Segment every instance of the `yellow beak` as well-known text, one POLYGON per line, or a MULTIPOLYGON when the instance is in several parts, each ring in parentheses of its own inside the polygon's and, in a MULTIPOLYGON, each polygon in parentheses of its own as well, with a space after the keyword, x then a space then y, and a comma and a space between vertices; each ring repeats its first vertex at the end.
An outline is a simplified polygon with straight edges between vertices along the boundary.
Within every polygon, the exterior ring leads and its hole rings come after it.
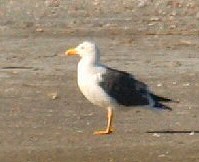
POLYGON ((70 49, 65 52, 65 55, 69 56, 73 56, 78 54, 76 49, 75 48, 71 48, 73 49, 70 49))

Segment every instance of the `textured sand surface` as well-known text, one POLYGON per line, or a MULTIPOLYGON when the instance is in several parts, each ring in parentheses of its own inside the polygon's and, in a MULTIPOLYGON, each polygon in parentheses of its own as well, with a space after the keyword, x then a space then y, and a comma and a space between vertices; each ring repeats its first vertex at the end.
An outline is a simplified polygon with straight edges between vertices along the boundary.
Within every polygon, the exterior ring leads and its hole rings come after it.
POLYGON ((199 33, 199 3, 195 1, 151 1, 147 0, 139 1, 123 1, 119 0, 111 1, 57 1, 53 0, 39 1, 23 0, 19 1, 13 0, 1 0, 0 5, 0 139, 0 162, 35 162, 100 161, 119 162, 123 161, 140 162, 168 161, 173 162, 181 161, 186 162, 199 162, 199 119, 198 115, 199 109, 199 43, 198 39, 199 33), (127 71, 133 74, 138 78, 148 84, 153 91, 160 95, 169 97, 180 102, 167 104, 173 108, 172 112, 155 113, 139 107, 126 111, 117 111, 114 123, 115 131, 111 136, 92 136, 93 131, 106 127, 106 110, 92 105, 84 98, 78 89, 76 82, 76 68, 79 57, 65 57, 64 52, 67 48, 75 46, 84 40, 93 40, 98 44, 102 54, 101 61, 112 67, 127 71), (153 133, 146 133, 153 130, 153 133))

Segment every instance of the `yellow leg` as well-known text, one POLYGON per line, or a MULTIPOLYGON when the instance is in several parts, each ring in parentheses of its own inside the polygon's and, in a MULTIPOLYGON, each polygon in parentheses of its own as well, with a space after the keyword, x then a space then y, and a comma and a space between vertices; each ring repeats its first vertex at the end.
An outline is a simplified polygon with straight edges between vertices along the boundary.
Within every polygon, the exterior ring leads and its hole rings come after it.
POLYGON ((110 107, 108 107, 108 119, 107 126, 106 130, 100 131, 98 131, 94 132, 94 135, 102 135, 109 134, 113 132, 112 126, 113 112, 112 108, 110 107))

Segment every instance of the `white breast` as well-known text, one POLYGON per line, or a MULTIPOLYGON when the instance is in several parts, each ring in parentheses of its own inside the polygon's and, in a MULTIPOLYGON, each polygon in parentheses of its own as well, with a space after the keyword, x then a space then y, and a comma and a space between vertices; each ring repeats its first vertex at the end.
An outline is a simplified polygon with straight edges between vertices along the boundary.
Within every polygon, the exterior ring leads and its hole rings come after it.
POLYGON ((101 75, 107 70, 105 68, 97 66, 85 66, 80 60, 80 62, 78 65, 78 85, 80 89, 83 94, 88 100, 94 104, 102 107, 106 107, 112 105, 114 102, 114 100, 106 94, 102 88, 100 87, 98 83, 99 83, 101 79, 101 75))

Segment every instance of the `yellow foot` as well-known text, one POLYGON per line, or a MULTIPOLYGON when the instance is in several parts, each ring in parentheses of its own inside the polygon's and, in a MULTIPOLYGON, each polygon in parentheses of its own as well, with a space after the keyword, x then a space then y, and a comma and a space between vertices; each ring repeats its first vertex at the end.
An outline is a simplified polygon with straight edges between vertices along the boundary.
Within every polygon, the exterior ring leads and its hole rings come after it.
POLYGON ((104 135, 111 134, 113 132, 112 128, 111 130, 97 131, 96 131, 92 134, 97 135, 104 135))

